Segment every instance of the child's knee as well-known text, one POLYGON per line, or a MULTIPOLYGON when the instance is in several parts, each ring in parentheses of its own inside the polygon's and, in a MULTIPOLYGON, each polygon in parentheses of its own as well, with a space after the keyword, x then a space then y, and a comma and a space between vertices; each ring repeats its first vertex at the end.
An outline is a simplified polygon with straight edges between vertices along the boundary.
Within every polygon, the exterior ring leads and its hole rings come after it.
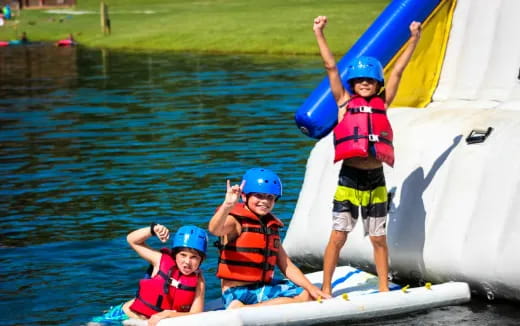
POLYGON ((233 300, 228 306, 226 309, 234 309, 239 308, 244 306, 244 303, 240 302, 242 301, 237 300, 233 300))
POLYGON ((328 242, 333 245, 340 248, 345 244, 347 237, 348 232, 333 230, 331 234, 330 241, 328 242))
POLYGON ((376 248, 387 248, 387 245, 386 236, 371 236, 370 239, 375 249, 376 248))
POLYGON ((310 294, 307 290, 303 290, 300 294, 293 298, 300 302, 310 301, 312 300, 312 296, 310 294))

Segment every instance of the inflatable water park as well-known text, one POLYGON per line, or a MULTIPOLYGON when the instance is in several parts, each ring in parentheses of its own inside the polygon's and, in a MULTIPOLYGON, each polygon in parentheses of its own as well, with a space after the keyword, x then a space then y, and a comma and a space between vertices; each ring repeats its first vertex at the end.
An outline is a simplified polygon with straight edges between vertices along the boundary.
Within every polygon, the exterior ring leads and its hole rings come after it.
MULTIPOLYGON (((423 22, 422 36, 413 58, 404 73, 398 94, 388 114, 394 130, 395 164, 393 168, 385 166, 386 186, 393 195, 386 228, 392 278, 438 283, 453 281, 467 282, 474 294, 493 299, 520 300, 520 256, 517 252, 520 240, 515 234, 520 225, 515 204, 520 195, 520 162, 517 151, 520 141, 515 135, 520 126, 520 42, 515 34, 520 28, 516 13, 520 12, 520 2, 513 0, 496 1, 476 0, 436 0, 402 1, 392 2, 341 60, 339 68, 343 75, 346 62, 359 55, 376 56, 388 72, 408 36, 407 24, 413 19, 423 22)), ((304 181, 283 246, 296 263, 320 267, 331 226, 332 200, 341 163, 334 164, 333 139, 330 131, 336 122, 335 104, 328 88, 328 82, 325 78, 294 116, 301 131, 318 140, 308 159, 304 181)), ((374 270, 371 245, 360 228, 355 228, 340 255, 340 263, 353 265, 366 270, 374 270)))
MULTIPOLYGON (((346 75, 346 63, 358 56, 372 56, 381 60, 387 74, 409 39, 409 23, 415 20, 423 23, 422 38, 404 74, 399 91, 388 114, 395 133, 393 141, 396 159, 394 167, 384 167, 391 200, 387 226, 387 238, 390 256, 391 292, 378 292, 372 253, 372 247, 361 226, 354 229, 340 254, 340 263, 333 276, 333 299, 291 304, 223 310, 219 300, 208 303, 206 313, 161 320, 158 325, 307 325, 319 323, 366 320, 468 302, 472 295, 520 301, 520 255, 516 254, 520 241, 515 235, 520 225, 514 204, 520 196, 520 159, 516 149, 520 148, 520 139, 514 135, 520 128, 520 42, 515 34, 520 28, 520 21, 516 18, 520 5, 517 0, 393 0, 337 64, 342 77, 346 75), (419 286, 409 287, 406 282, 413 282, 419 286)), ((295 123, 305 136, 317 139, 309 157, 302 187, 284 242, 284 247, 295 263, 320 270, 332 223, 332 202, 341 162, 335 163, 332 129, 337 122, 337 108, 324 72, 324 79, 295 113, 295 123)), ((321 286, 322 272, 306 274, 315 285, 321 286)), ((128 320, 124 325, 145 325, 146 321, 128 320)))

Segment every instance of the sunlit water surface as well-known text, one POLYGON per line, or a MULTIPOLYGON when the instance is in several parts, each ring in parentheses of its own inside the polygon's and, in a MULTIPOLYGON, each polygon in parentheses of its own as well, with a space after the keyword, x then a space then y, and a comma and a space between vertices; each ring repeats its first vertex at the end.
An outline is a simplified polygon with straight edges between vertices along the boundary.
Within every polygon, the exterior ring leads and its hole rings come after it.
MULTIPOLYGON (((125 53, 34 45, 4 48, 0 52, 0 277, 0 325, 81 325, 110 306, 130 299, 135 293, 137 283, 147 266, 126 244, 126 233, 155 221, 168 225, 173 231, 183 224, 194 224, 205 228, 215 208, 223 201, 227 178, 237 183, 247 167, 262 166, 274 169, 284 182, 283 198, 276 204, 275 213, 288 225, 301 187, 307 158, 314 142, 296 130, 293 114, 324 75, 319 58, 230 56, 175 54, 125 53)), ((369 321, 364 325, 506 325, 520 323, 520 314, 513 303, 489 302, 476 299, 467 305, 437 309, 392 319, 369 321)), ((219 284, 214 275, 218 251, 210 246, 208 259, 203 266, 208 284, 207 300, 219 297, 219 284)), ((161 246, 156 240, 150 240, 152 246, 161 246)))

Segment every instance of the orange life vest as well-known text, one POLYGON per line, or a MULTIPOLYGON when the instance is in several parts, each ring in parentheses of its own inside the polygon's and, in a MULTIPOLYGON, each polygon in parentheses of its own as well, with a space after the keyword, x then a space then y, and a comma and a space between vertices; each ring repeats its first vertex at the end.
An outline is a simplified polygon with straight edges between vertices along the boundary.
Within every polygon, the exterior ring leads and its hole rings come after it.
POLYGON ((374 96, 368 100, 361 96, 353 95, 347 105, 347 109, 344 117, 333 130, 334 135, 335 155, 334 162, 355 157, 368 157, 370 154, 380 161, 384 162, 390 166, 394 165, 393 132, 386 113, 387 109, 384 100, 378 96, 374 96))
POLYGON ((220 250, 219 262, 216 275, 220 278, 241 281, 270 283, 273 278, 275 266, 277 265, 277 257, 280 244, 279 228, 283 227, 283 223, 272 214, 268 214, 261 219, 255 214, 248 210, 243 203, 237 203, 230 213, 241 225, 242 230, 240 235, 235 239, 224 245, 216 243, 220 250))
POLYGON ((161 249, 162 253, 159 270, 153 278, 140 280, 136 297, 130 308, 133 311, 149 318, 153 315, 164 310, 174 310, 180 312, 189 312, 194 299, 197 284, 199 276, 199 271, 195 272, 190 275, 184 275, 178 269, 169 249, 161 249))

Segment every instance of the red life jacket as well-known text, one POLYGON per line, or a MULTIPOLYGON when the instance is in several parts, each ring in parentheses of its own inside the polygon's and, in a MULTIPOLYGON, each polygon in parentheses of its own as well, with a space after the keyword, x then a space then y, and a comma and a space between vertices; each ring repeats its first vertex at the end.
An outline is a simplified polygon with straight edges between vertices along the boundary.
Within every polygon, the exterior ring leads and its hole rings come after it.
POLYGON ((217 244, 220 250, 219 262, 216 275, 220 278, 240 281, 270 283, 273 278, 275 266, 277 265, 277 258, 280 242, 279 228, 283 227, 283 223, 272 214, 268 214, 261 219, 255 214, 248 210, 243 203, 237 203, 230 213, 241 224, 242 230, 239 236, 225 245, 217 244))
POLYGON ((369 101, 358 95, 352 96, 347 105, 347 110, 344 117, 333 130, 334 135, 335 155, 334 162, 355 157, 367 157, 372 154, 378 160, 386 163, 390 166, 394 165, 393 134, 391 126, 386 114, 387 109, 384 100, 378 96, 371 97, 369 101))
POLYGON ((164 310, 174 310, 180 312, 189 312, 194 299, 199 275, 198 271, 189 275, 182 274, 178 269, 169 249, 161 249, 162 254, 158 273, 152 279, 143 279, 139 281, 139 288, 135 299, 130 308, 133 311, 149 318, 153 315, 164 310))

